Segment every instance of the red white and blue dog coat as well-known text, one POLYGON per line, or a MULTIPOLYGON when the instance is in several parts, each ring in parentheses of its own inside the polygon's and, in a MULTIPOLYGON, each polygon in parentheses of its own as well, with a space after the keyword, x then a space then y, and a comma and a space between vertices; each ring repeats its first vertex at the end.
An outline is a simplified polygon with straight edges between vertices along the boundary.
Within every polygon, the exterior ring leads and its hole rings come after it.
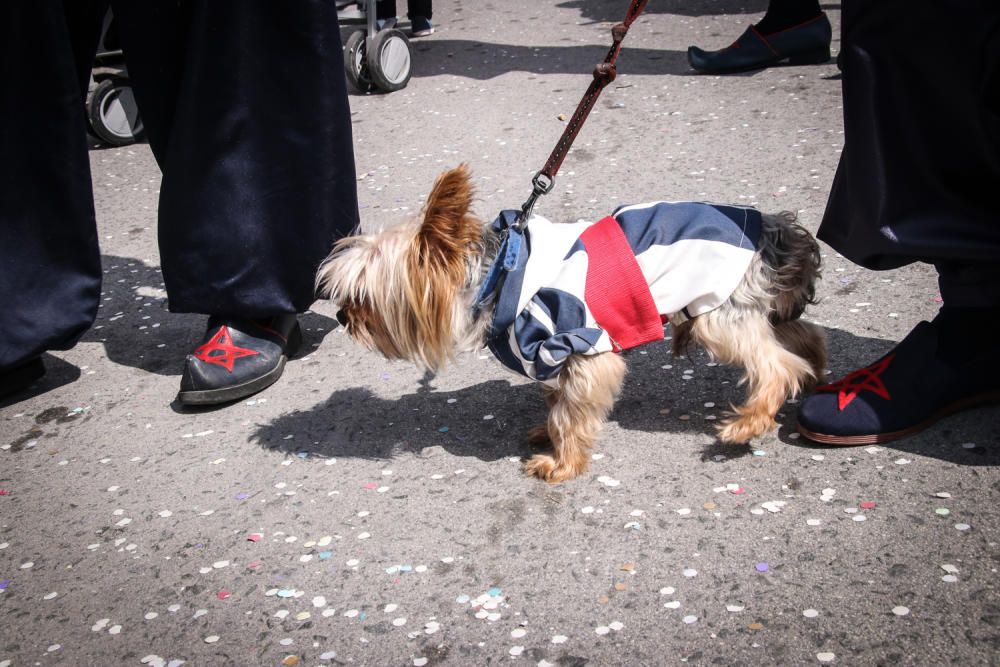
MULTIPOLYGON (((723 304, 740 284, 757 249, 761 227, 760 213, 753 208, 692 202, 655 202, 621 207, 600 221, 555 224, 537 215, 530 218, 518 243, 521 248, 508 251, 506 241, 497 260, 506 270, 493 267, 478 301, 484 300, 495 288, 494 317, 486 344, 505 366, 539 381, 553 381, 570 355, 619 351, 662 339, 666 321, 677 323, 713 310, 723 304)), ((504 210, 493 224, 498 233, 520 234, 509 228, 517 213, 504 210)))

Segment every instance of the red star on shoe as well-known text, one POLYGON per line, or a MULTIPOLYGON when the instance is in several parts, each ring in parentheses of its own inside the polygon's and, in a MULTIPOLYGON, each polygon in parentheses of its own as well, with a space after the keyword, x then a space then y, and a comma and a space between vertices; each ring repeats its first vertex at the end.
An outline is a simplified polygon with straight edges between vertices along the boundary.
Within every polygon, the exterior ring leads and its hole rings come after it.
POLYGON ((817 388, 817 391, 837 391, 839 410, 844 410, 854 399, 860 391, 867 390, 886 400, 892 400, 889 392, 881 379, 881 375, 885 372, 896 355, 892 354, 868 367, 859 369, 849 374, 840 380, 817 388))
POLYGON ((223 325, 210 340, 196 349, 192 355, 204 362, 223 366, 232 374, 235 359, 258 355, 259 351, 239 347, 233 344, 231 336, 227 326, 223 325))

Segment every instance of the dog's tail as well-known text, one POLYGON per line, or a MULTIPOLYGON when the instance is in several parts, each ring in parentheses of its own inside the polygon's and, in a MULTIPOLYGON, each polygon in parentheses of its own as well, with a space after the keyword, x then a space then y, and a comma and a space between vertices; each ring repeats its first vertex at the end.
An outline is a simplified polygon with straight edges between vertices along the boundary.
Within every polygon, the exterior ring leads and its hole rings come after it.
POLYGON ((762 247, 762 259, 774 273, 772 286, 777 292, 771 317, 772 324, 776 324, 797 319, 802 315, 807 305, 816 303, 815 285, 821 271, 821 259, 818 243, 806 228, 796 222, 796 214, 786 211, 773 215, 763 215, 762 233, 765 237, 762 247))

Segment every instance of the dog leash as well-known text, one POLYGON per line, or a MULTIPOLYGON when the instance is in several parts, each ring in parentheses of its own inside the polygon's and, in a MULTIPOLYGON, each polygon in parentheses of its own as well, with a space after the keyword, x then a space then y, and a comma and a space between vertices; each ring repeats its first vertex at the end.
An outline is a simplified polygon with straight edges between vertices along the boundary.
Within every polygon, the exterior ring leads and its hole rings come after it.
POLYGON ((604 60, 595 67, 592 81, 559 140, 541 170, 536 173, 532 180, 533 191, 523 205, 513 227, 518 231, 522 230, 526 223, 538 198, 550 192, 553 187, 555 177, 580 130, 604 88, 616 78, 616 68, 615 63, 621 50, 622 43, 631 25, 644 10, 648 0, 632 0, 629 8, 623 21, 612 27, 613 42, 604 60))
POLYGON ((645 8, 648 0, 632 0, 624 20, 612 28, 613 42, 603 62, 595 67, 592 81, 559 140, 541 170, 536 173, 532 180, 533 192, 522 206, 520 212, 503 210, 494 223, 494 230, 502 239, 496 258, 488 270, 473 303, 472 310, 475 318, 498 288, 506 273, 518 268, 521 249, 524 243, 524 230, 537 199, 552 190, 555 177, 584 123, 603 89, 616 78, 615 62, 621 50, 622 43, 631 25, 645 8))

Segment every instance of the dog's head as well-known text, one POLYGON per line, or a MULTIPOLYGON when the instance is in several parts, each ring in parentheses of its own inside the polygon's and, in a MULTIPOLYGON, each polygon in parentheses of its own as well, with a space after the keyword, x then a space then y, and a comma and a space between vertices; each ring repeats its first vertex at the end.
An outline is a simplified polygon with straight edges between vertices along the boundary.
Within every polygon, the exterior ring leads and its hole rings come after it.
POLYGON ((464 164, 438 176, 420 218, 372 236, 358 235, 341 239, 319 269, 317 283, 319 295, 332 300, 339 308, 338 318, 354 339, 387 357, 417 361, 434 370, 451 357, 470 324, 469 305, 462 297, 478 278, 483 248, 484 225, 470 211, 473 194, 470 172, 464 164))

